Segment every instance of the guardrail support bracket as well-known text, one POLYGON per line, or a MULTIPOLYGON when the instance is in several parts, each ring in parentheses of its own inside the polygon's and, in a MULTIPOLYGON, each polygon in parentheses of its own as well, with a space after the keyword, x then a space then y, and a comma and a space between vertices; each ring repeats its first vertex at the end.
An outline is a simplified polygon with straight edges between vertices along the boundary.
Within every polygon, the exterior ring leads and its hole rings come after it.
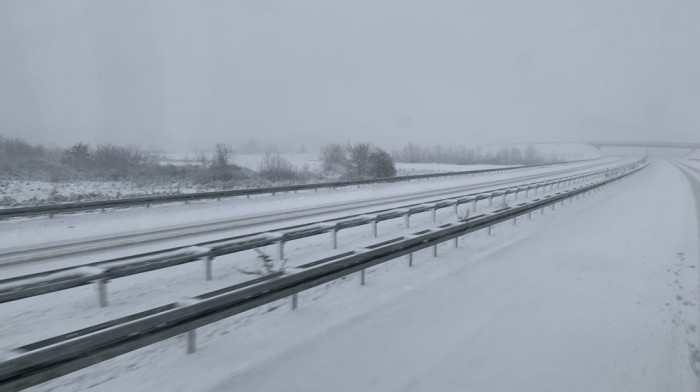
POLYGON ((213 257, 209 256, 211 257, 207 257, 204 259, 205 269, 205 277, 207 281, 213 280, 212 279, 212 263, 213 257))
POLYGON ((278 243, 277 241, 278 251, 278 259, 280 260, 284 260, 284 241, 279 241, 278 243))
POLYGON ((187 354, 191 354, 195 352, 196 350, 196 329, 194 330, 189 331, 186 333, 187 345, 187 354))
POLYGON ((331 235, 331 244, 333 248, 333 249, 337 249, 337 229, 335 228, 333 229, 332 229, 330 233, 331 235))
POLYGON ((108 305, 107 294, 107 283, 108 281, 104 279, 98 279, 96 282, 97 287, 99 304, 101 308, 107 307, 108 305))

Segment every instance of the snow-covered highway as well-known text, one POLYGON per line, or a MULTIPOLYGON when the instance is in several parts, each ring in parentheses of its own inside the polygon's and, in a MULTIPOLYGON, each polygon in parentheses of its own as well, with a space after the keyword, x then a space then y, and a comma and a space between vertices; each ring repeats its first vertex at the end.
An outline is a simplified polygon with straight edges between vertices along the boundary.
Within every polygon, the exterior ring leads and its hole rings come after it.
POLYGON ((417 256, 415 268, 405 268, 405 261, 397 260, 369 271, 369 285, 361 288, 351 279, 310 290, 300 296, 300 308, 293 312, 286 307, 267 313, 264 309, 204 328, 197 354, 183 356, 181 342, 168 342, 100 364, 35 389, 73 390, 82 386, 101 391, 138 390, 223 391, 358 390, 621 391, 698 391, 698 367, 699 284, 697 198, 685 175, 670 163, 656 160, 649 168, 604 191, 533 220, 498 226, 491 237, 479 232, 468 236, 457 250, 441 251, 439 259, 417 256))
POLYGON ((350 213, 360 213, 381 207, 397 207, 409 201, 418 202, 470 192, 484 191, 507 185, 515 185, 556 178, 613 166, 618 166, 631 161, 617 158, 607 158, 588 162, 572 163, 528 170, 523 172, 492 174, 473 177, 445 179, 403 184, 389 184, 368 189, 358 189, 272 197, 262 197, 249 200, 227 200, 186 205, 162 206, 150 209, 117 210, 102 214, 81 214, 60 216, 53 219, 40 218, 0 221, 0 231, 4 232, 4 242, 0 246, 0 266, 35 260, 42 260, 42 268, 54 268, 44 260, 68 256, 75 262, 77 256, 96 251, 104 252, 118 247, 123 249, 106 253, 108 258, 190 244, 195 241, 207 241, 221 238, 223 232, 229 236, 262 229, 278 227, 283 223, 296 224, 313 222, 321 217, 338 217, 350 213))
POLYGON ((449 256, 451 262, 465 263, 445 277, 421 284, 382 305, 381 312, 369 309, 352 320, 320 332, 304 345, 290 346, 263 364, 234 373, 212 390, 271 391, 275 390, 336 391, 486 391, 700 391, 698 285, 699 281, 697 209, 700 189, 694 186, 695 198, 682 174, 666 162, 655 162, 650 168, 629 180, 623 188, 580 211, 572 211, 539 233, 479 260, 469 260, 456 252, 449 256))

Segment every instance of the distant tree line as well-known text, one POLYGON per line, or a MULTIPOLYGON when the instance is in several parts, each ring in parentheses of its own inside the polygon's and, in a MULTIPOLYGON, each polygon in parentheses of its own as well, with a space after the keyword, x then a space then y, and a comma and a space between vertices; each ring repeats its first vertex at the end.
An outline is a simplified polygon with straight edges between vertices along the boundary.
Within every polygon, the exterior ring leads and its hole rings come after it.
POLYGON ((321 173, 313 173, 306 165, 298 169, 284 157, 276 153, 266 153, 257 171, 241 167, 235 164, 235 153, 232 147, 224 143, 218 143, 212 152, 196 152, 192 162, 180 165, 164 162, 159 154, 134 147, 128 147, 111 144, 99 144, 95 146, 80 142, 64 149, 52 148, 32 144, 20 139, 0 136, 0 180, 70 181, 81 180, 104 181, 121 181, 128 180, 143 184, 156 181, 161 182, 185 181, 196 184, 213 184, 218 187, 229 188, 236 186, 257 186, 279 183, 309 182, 322 179, 321 173))
POLYGON ((401 149, 392 152, 392 156, 396 162, 412 163, 435 163, 458 164, 464 165, 471 164, 521 165, 531 165, 557 162, 562 161, 555 156, 543 156, 531 145, 524 147, 513 146, 511 147, 504 146, 494 152, 485 153, 479 148, 467 148, 463 146, 451 146, 445 147, 441 146, 421 147, 410 143, 401 149))

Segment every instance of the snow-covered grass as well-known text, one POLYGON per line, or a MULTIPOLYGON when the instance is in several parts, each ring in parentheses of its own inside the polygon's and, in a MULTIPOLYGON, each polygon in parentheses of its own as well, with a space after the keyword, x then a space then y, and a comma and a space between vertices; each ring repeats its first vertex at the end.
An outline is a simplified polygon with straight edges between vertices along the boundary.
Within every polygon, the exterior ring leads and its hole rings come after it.
MULTIPOLYGON (((37 340, 131 314, 168 303, 177 299, 221 288, 250 279, 250 276, 240 272, 260 270, 261 264, 253 250, 216 258, 214 262, 215 279, 212 283, 204 281, 202 267, 198 262, 114 280, 109 285, 110 306, 105 309, 97 309, 94 287, 81 287, 51 294, 53 301, 47 302, 37 297, 0 305, 0 309, 9 314, 22 314, 0 326, 0 349, 4 346, 8 349, 37 340), (42 327, 50 324, 52 329, 42 327)), ((405 229, 402 218, 379 223, 379 238, 374 238, 368 225, 344 230, 339 233, 339 250, 330 249, 326 235, 306 238, 289 242, 286 247, 287 266, 292 267, 395 237, 456 220, 454 212, 449 208, 438 211, 436 223, 432 222, 429 212, 412 216, 411 229, 405 229)), ((482 203, 475 214, 501 208, 500 199, 492 208, 482 203)), ((469 206, 462 206, 458 215, 464 215, 469 206)), ((268 254, 274 254, 274 246, 262 251, 268 254)), ((514 195, 510 195, 509 202, 514 202, 514 195)), ((543 196, 531 194, 531 198, 543 196)), ((519 201, 524 200, 521 194, 519 201)))
MULTIPOLYGON (((89 213, 58 215, 51 219, 44 217, 0 221, 0 231, 5 231, 4 242, 0 244, 0 251, 20 247, 29 247, 77 239, 92 239, 124 233, 140 233, 155 229, 225 221, 265 214, 275 214, 275 220, 285 219, 286 215, 303 210, 321 211, 326 207, 359 202, 373 202, 372 210, 409 204, 406 200, 396 202, 395 197, 410 198, 412 202, 429 201, 436 198, 432 193, 441 193, 441 197, 447 197, 446 190, 455 195, 464 195, 464 189, 468 187, 475 193, 474 185, 487 185, 493 181, 515 180, 514 184, 536 181, 561 176, 553 173, 566 169, 577 169, 567 175, 588 171, 591 166, 616 166, 624 163, 620 160, 611 158, 593 162, 583 162, 532 169, 521 172, 502 173, 463 177, 433 179, 393 184, 382 184, 374 186, 283 195, 254 197, 249 199, 234 198, 185 204, 156 205, 150 208, 117 209, 103 213, 89 213), (531 177, 521 181, 522 176, 531 177)), ((353 213, 347 205, 345 210, 337 212, 337 217, 353 213)))
POLYGON ((187 182, 155 182, 148 184, 141 184, 130 181, 73 181, 69 182, 61 181, 53 182, 8 180, 0 180, 0 207, 12 207, 28 205, 37 205, 94 200, 119 199, 127 197, 135 197, 147 195, 157 195, 201 192, 215 189, 208 187, 187 182))
MULTIPOLYGON (((449 242, 440 246, 438 259, 418 251, 413 269, 401 258, 369 270, 365 288, 353 276, 301 293, 299 310, 292 312, 286 300, 198 329, 198 351, 191 356, 184 355, 184 338, 174 338, 37 387, 36 391, 136 391, 323 390, 346 391, 440 390, 559 391, 697 391, 698 384, 688 360, 692 342, 697 342, 698 312, 698 230, 693 197, 680 173, 667 163, 655 162, 650 168, 602 192, 528 220, 498 225, 491 236, 479 231, 462 239, 456 251, 449 242)), ((75 319, 100 317, 152 298, 139 295, 143 289, 157 297, 159 292, 177 291, 182 297, 197 289, 182 285, 182 280, 142 281, 142 288, 109 286, 114 301, 108 309, 96 310, 93 288, 85 288, 84 292, 52 298, 57 305, 69 300, 73 305, 55 310, 58 314, 69 310, 75 319)), ((232 284, 225 261, 215 264, 215 280, 207 285, 232 284)), ((179 272, 205 287, 201 265, 179 272)), ((4 330, 21 334, 22 327, 11 320, 4 330)), ((24 305, 22 317, 45 304, 24 305)), ((299 244, 295 257, 308 252, 308 244, 299 244)))
MULTIPOLYGON (((130 181, 57 181, 53 182, 14 180, 0 180, 0 208, 37 205, 95 200, 117 199, 150 195, 159 195, 202 192, 217 190, 222 190, 221 185, 215 182, 208 184, 202 184, 191 181, 155 181, 147 183, 142 183, 130 181)), ((452 171, 463 171, 480 170, 488 168, 499 168, 505 166, 487 165, 457 165, 435 164, 398 164, 399 175, 419 174, 452 171)), ((319 170, 321 163, 317 159, 308 154, 294 154, 292 162, 299 169, 306 167, 312 172, 319 170)), ((238 157, 243 161, 241 166, 257 170, 259 163, 263 160, 263 155, 246 155, 238 157)))
MULTIPOLYGON (((322 169, 322 162, 319 158, 319 154, 315 153, 282 153, 279 155, 287 160, 298 169, 302 169, 306 166, 310 171, 317 171, 322 169)), ((258 154, 236 154, 234 164, 254 170, 258 170, 265 156, 262 152, 258 154)))

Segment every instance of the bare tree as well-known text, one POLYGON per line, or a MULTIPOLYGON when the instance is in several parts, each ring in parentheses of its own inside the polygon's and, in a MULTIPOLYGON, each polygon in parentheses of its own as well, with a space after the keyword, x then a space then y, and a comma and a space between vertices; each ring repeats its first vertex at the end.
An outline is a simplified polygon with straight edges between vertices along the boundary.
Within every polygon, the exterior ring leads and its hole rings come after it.
POLYGON ((347 145, 347 151, 348 155, 347 160, 347 173, 350 177, 359 178, 367 177, 370 175, 369 168, 369 160, 371 147, 369 143, 356 143, 347 145))
POLYGON ((234 155, 233 150, 229 145, 222 143, 217 143, 215 148, 215 152, 212 161, 212 166, 220 168, 225 168, 231 165, 234 159, 234 155))
POLYGON ((263 177, 271 181, 277 181, 292 180, 296 179, 296 171, 291 162, 278 154, 274 154, 266 153, 259 167, 259 174, 263 177))

